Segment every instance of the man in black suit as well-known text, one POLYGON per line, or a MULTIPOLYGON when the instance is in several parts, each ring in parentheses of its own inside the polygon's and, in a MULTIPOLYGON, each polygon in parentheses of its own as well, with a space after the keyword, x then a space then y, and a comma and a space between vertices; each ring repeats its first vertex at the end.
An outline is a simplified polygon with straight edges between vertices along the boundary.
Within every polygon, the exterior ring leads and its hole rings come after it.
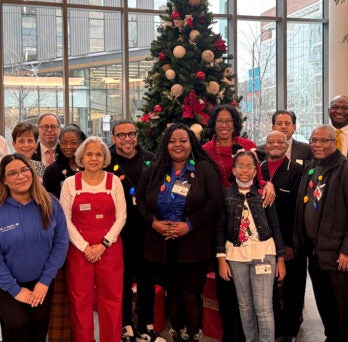
POLYGON ((276 194, 275 204, 282 234, 285 246, 286 255, 285 256, 287 273, 282 285, 282 309, 280 305, 279 290, 277 283, 274 289, 274 305, 276 328, 276 337, 283 336, 282 342, 295 341, 302 321, 302 313, 307 271, 307 264, 305 255, 297 254, 293 247, 293 234, 296 203, 298 189, 303 171, 303 167, 294 161, 289 160, 286 156, 288 148, 287 138, 285 134, 274 129, 267 137, 265 147, 267 158, 261 165, 263 180, 272 181, 275 188, 276 194))
POLYGON ((32 157, 33 160, 41 161, 43 164, 47 166, 55 161, 55 152, 57 148, 60 132, 60 122, 59 117, 52 113, 45 113, 39 117, 38 123, 39 133, 39 142, 36 150, 32 157))
MULTIPOLYGON (((294 112, 285 110, 277 110, 272 116, 272 130, 276 130, 286 134, 287 142, 289 146, 286 152, 287 158, 291 160, 296 162, 304 167, 305 162, 312 159, 313 155, 309 144, 297 141, 293 137, 293 135, 296 130, 296 116, 294 112)), ((265 145, 257 148, 260 150, 265 152, 265 145)))

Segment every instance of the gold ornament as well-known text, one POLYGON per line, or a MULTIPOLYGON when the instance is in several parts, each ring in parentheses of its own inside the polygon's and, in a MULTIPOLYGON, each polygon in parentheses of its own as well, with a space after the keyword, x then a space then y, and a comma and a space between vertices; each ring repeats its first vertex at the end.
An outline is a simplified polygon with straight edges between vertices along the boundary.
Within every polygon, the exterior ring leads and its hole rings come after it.
POLYGON ((219 85, 218 83, 214 81, 210 81, 207 85, 206 88, 207 92, 211 94, 215 94, 214 95, 218 94, 219 90, 219 85))
POLYGON ((200 4, 201 0, 189 0, 189 4, 192 6, 198 6, 200 4))
POLYGON ((207 63, 209 63, 213 62, 214 58, 214 53, 210 50, 204 50, 202 53, 202 60, 207 63))
POLYGON ((165 72, 170 69, 171 69, 172 65, 171 67, 171 64, 164 64, 162 67, 163 71, 165 72))
POLYGON ((176 97, 181 96, 183 93, 184 89, 182 85, 178 84, 174 84, 171 88, 170 95, 176 97))
POLYGON ((183 58, 186 54, 186 49, 182 46, 178 45, 180 46, 176 46, 173 50, 173 55, 177 58, 183 58))
POLYGON ((173 80, 176 76, 176 74, 174 70, 172 69, 170 69, 165 72, 165 77, 169 80, 173 80))

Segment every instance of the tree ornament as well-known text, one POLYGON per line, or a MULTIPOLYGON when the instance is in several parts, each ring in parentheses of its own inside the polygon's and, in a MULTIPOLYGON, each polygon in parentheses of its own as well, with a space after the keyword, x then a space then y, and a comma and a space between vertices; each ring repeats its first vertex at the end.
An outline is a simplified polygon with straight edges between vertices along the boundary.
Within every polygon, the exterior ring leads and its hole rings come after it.
POLYGON ((202 71, 198 71, 196 74, 196 78, 200 81, 201 81, 205 80, 206 76, 204 72, 202 71))
POLYGON ((172 80, 175 79, 176 75, 175 71, 172 69, 170 69, 165 72, 165 76, 168 80, 172 80))
POLYGON ((183 46, 179 45, 180 46, 176 46, 173 50, 173 55, 177 58, 183 58, 186 54, 186 50, 183 46))
POLYGON ((178 28, 179 32, 182 32, 184 25, 184 20, 180 19, 177 19, 173 21, 174 25, 174 26, 178 28))
POLYGON ((193 26, 193 16, 191 15, 185 15, 184 23, 185 27, 187 25, 191 27, 193 26))
POLYGON ((214 81, 211 81, 207 84, 206 89, 208 93, 216 95, 219 91, 219 85, 218 83, 214 81))
POLYGON ((157 104, 158 105, 155 105, 153 109, 155 113, 162 112, 163 111, 163 107, 161 105, 157 104))
POLYGON ((192 6, 198 6, 200 4, 201 0, 189 0, 189 4, 192 6))
POLYGON ((207 63, 211 63, 214 59, 214 53, 210 50, 204 50, 202 53, 202 60, 207 63))
POLYGON ((171 96, 177 97, 182 95, 184 90, 183 86, 179 84, 176 84, 171 87, 171 91, 170 92, 171 96))
POLYGON ((177 11, 173 11, 171 14, 171 18, 172 20, 176 20, 180 18, 180 13, 177 11))
POLYGON ((225 69, 223 75, 226 77, 231 76, 233 72, 233 69, 229 67, 225 69))
POLYGON ((161 61, 166 60, 167 60, 167 56, 161 51, 162 52, 159 52, 158 56, 159 60, 163 60, 161 61))
POLYGON ((200 32, 197 30, 192 30, 189 35, 189 39, 193 42, 195 42, 196 38, 200 35, 200 32))
POLYGON ((165 72, 170 69, 172 68, 171 64, 164 64, 162 67, 163 71, 165 72))

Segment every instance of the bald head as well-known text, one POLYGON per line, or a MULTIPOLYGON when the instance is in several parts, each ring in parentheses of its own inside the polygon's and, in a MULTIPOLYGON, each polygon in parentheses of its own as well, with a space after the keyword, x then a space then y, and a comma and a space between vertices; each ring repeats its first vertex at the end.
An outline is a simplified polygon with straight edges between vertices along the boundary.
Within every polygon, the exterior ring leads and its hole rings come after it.
POLYGON ((269 160, 274 161, 279 160, 284 157, 286 153, 288 148, 287 137, 284 133, 280 132, 281 131, 274 130, 267 135, 265 149, 267 156, 269 160))
POLYGON ((348 97, 344 95, 336 95, 330 102, 330 107, 328 110, 328 114, 331 120, 333 127, 337 129, 340 129, 345 126, 348 125, 348 97))

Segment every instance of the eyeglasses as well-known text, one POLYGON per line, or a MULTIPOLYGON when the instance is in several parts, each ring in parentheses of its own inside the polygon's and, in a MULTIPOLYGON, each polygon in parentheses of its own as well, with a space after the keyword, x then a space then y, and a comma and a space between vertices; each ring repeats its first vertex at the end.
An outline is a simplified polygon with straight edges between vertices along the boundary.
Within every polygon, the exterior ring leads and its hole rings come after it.
POLYGON ((30 171, 31 174, 31 168, 27 167, 24 167, 19 170, 12 170, 8 172, 5 176, 12 179, 17 178, 19 174, 26 176, 30 171))
POLYGON ((235 168, 241 170, 249 170, 247 171, 255 170, 255 166, 249 165, 244 165, 239 164, 235 165, 235 168))
POLYGON ((61 126, 57 125, 41 125, 38 127, 44 131, 48 131, 50 129, 51 131, 55 131, 59 129, 58 128, 61 126))
POLYGON ((72 147, 77 147, 79 145, 80 141, 61 141, 60 144, 61 146, 66 147, 69 145, 72 147))
POLYGON ((283 145, 287 143, 288 142, 282 141, 276 141, 272 140, 268 140, 265 142, 269 145, 276 145, 274 144, 283 145))
POLYGON ((321 139, 315 138, 310 138, 309 140, 309 144, 315 144, 319 143, 320 144, 327 144, 328 142, 332 142, 337 140, 335 139, 331 139, 319 138, 321 139))
POLYGON ((222 125, 224 124, 228 126, 232 126, 233 124, 233 120, 231 119, 223 120, 219 119, 217 120, 216 121, 216 125, 222 125))
POLYGON ((330 107, 329 110, 337 112, 338 110, 342 110, 342 112, 348 113, 348 106, 340 106, 334 105, 330 107))
POLYGON ((129 139, 135 139, 137 135, 137 132, 135 131, 131 131, 133 132, 123 133, 119 133, 113 135, 121 140, 125 140, 128 136, 129 139))

